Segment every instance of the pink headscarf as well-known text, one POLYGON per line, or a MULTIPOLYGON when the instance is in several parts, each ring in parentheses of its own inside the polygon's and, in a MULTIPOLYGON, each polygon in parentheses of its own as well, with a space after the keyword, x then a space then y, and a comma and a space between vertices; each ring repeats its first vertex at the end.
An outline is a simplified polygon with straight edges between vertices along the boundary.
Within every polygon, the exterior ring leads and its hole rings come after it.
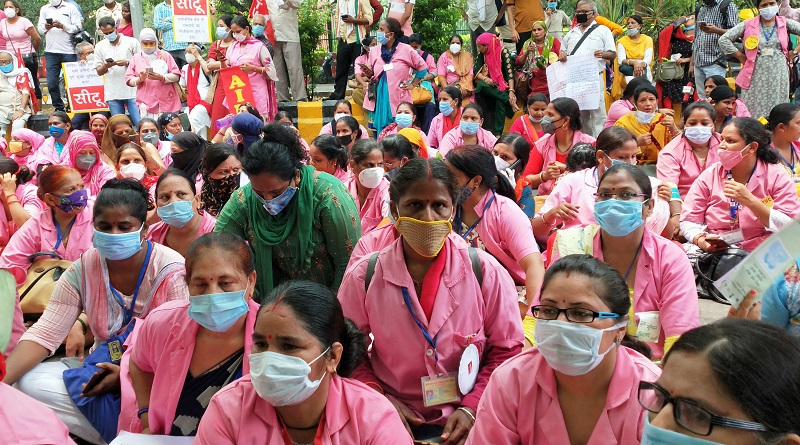
POLYGON ((502 72, 502 53, 503 47, 498 37, 490 33, 483 33, 476 39, 476 43, 480 45, 485 45, 488 47, 487 51, 484 55, 484 60, 488 69, 489 77, 497 84, 499 91, 507 91, 507 85, 502 72))
POLYGON ((65 148, 69 150, 70 166, 79 171, 85 185, 92 196, 96 196, 104 183, 109 179, 115 176, 114 170, 104 163, 101 157, 101 153, 96 141, 95 137, 92 133, 84 131, 73 131, 69 139, 65 148), (76 162, 79 152, 90 147, 95 154, 96 160, 95 164, 88 170, 84 171, 78 169, 76 162))
POLYGON ((31 149, 28 155, 23 157, 18 156, 14 153, 8 155, 19 164, 28 166, 29 161, 34 160, 34 155, 39 148, 45 141, 45 137, 35 131, 25 128, 20 128, 11 132, 12 136, 31 144, 31 149))
MULTIPOLYGON (((98 113, 93 115, 89 122, 90 128, 90 132, 91 130, 91 126, 94 120, 99 119, 104 122, 107 127, 109 120, 105 115, 101 114, 98 113)), ((94 135, 98 144, 101 144, 104 132, 100 132, 99 134, 94 134, 96 133, 92 132, 94 135)))

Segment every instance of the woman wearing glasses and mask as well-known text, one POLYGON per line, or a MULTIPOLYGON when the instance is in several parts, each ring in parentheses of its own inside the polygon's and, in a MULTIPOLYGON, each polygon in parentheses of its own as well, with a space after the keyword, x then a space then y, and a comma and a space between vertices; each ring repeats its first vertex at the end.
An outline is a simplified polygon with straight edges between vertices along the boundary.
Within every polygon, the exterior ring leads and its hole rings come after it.
POLYGON ((627 333, 648 345, 654 359, 661 358, 679 336, 689 329, 699 326, 698 296, 694 284, 694 276, 692 267, 685 253, 679 246, 647 229, 645 222, 653 212, 654 208, 650 178, 637 167, 628 164, 610 167, 599 180, 594 207, 594 217, 599 224, 559 231, 551 240, 548 246, 550 264, 562 257, 572 254, 589 254, 607 263, 624 276, 633 304, 628 316, 627 333))
POLYGON ((531 310, 537 320, 536 340, 539 346, 510 359, 495 370, 479 406, 475 425, 466 445, 479 445, 492 443, 538 445, 561 444, 638 444, 641 436, 645 414, 636 401, 638 382, 656 380, 662 371, 644 356, 622 345, 630 306, 626 284, 622 276, 610 266, 588 255, 572 255, 555 262, 545 274, 540 300, 531 310))
POLYGON ((352 376, 384 394, 394 405, 407 426, 408 434, 418 440, 439 441, 447 445, 463 444, 474 422, 475 411, 491 374, 498 365, 521 350, 523 338, 518 308, 514 297, 516 290, 512 279, 498 261, 483 251, 470 249, 452 229, 451 222, 455 214, 455 203, 459 193, 458 181, 442 160, 434 158, 412 160, 402 167, 390 186, 390 209, 400 236, 385 248, 354 263, 343 280, 339 295, 345 315, 372 338, 370 358, 352 376))
POLYGON ((756 321, 732 319, 725 319, 684 333, 662 362, 663 372, 657 380, 642 379, 639 385, 639 402, 647 411, 641 441, 642 445, 677 444, 688 445, 740 444, 745 445, 777 444, 784 445, 800 444, 800 380, 796 379, 800 371, 800 340, 780 328, 756 321))

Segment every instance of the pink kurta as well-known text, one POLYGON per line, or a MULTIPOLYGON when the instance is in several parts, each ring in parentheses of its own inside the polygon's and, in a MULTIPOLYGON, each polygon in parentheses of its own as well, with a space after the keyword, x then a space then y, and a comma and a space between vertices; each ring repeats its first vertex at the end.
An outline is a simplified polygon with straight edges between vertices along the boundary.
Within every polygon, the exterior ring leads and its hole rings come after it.
POLYGON ((719 134, 713 134, 710 140, 706 159, 702 164, 692 150, 691 146, 685 137, 678 137, 669 142, 659 154, 657 164, 657 177, 663 182, 677 184, 680 196, 685 198, 691 186, 706 168, 719 161, 718 148, 720 140, 719 134))
MULTIPOLYGON (((462 131, 458 125, 444 135, 438 149, 441 155, 444 156, 452 149, 464 144, 462 131)), ((490 132, 482 128, 479 128, 476 134, 479 145, 489 150, 493 148, 498 138, 490 132)))
MULTIPOLYGON (((394 407, 385 397, 360 382, 340 377, 334 374, 330 379, 327 402, 318 434, 323 445, 409 445, 413 443, 394 407)), ((194 445, 284 444, 283 427, 274 408, 256 393, 249 374, 219 391, 212 399, 200 424, 194 445)))
POLYGON ((55 147, 56 141, 52 136, 45 139, 42 145, 35 152, 33 160, 28 160, 28 166, 35 171, 41 166, 46 165, 69 165, 70 160, 69 151, 69 145, 72 135, 71 133, 60 155, 58 153, 55 147))
POLYGON ((8 444, 25 445, 37 445, 41 444, 56 445, 75 445, 74 441, 70 438, 68 428, 52 410, 36 400, 7 384, 0 382, 0 429, 3 433, 3 442, 8 444))
MULTIPOLYGON (((445 75, 445 80, 448 85, 460 79, 459 75, 455 71, 455 64, 450 56, 449 51, 445 51, 438 60, 437 65, 437 74, 440 76, 445 75), (448 69, 448 66, 454 67, 452 71, 448 69)), ((474 71, 471 67, 468 75, 472 76, 474 75, 474 71)))
MULTIPOLYGON (((474 426, 467 441, 466 445, 502 444, 551 445, 569 444, 570 440, 559 400, 558 387, 554 372, 537 349, 532 348, 507 361, 496 370, 481 401, 474 426)), ((662 372, 659 368, 640 354, 625 347, 618 347, 616 362, 608 389, 605 405, 586 445, 637 444, 641 441, 644 417, 648 413, 638 404, 638 385, 640 381, 655 382, 662 372)))
MULTIPOLYGON (((706 231, 712 235, 731 231, 730 218, 730 201, 723 195, 724 183, 728 177, 720 163, 715 163, 702 172, 695 183, 691 187, 685 198, 681 215, 681 222, 687 221, 707 226, 706 231)), ((779 165, 764 162, 759 160, 752 176, 746 186, 757 199, 772 200, 772 210, 777 211, 793 219, 800 217, 800 200, 793 182, 779 165)), ((742 244, 742 248, 748 251, 752 251, 772 234, 747 207, 741 206, 738 212, 738 222, 735 228, 742 229, 745 240, 742 244)))
POLYGON ((481 241, 489 253, 500 262, 509 273, 517 285, 525 285, 526 275, 519 264, 522 259, 532 254, 539 253, 539 248, 532 234, 531 222, 516 202, 502 196, 489 192, 475 205, 474 210, 481 219, 476 229, 481 241), (483 211, 486 204, 493 195, 496 197, 494 201, 485 212, 483 211))
POLYGON ((370 232, 363 235, 358 241, 351 255, 347 268, 348 269, 356 263, 362 258, 374 252, 380 251, 392 244, 399 236, 399 235, 393 223, 377 228, 370 232))
MULTIPOLYGON (((556 139, 554 134, 547 134, 538 140, 535 144, 534 150, 538 150, 543 160, 542 168, 539 170, 544 170, 549 163, 556 161, 557 148, 556 145, 556 139)), ((572 146, 580 142, 592 144, 595 142, 595 138, 587 134, 584 134, 579 131, 574 131, 572 146)), ((541 184, 538 188, 538 193, 540 196, 547 195, 551 192, 554 186, 554 181, 551 180, 541 184)), ((528 171, 534 167, 529 163, 524 172, 525 176, 532 173, 528 171)))
POLYGON ((233 67, 248 63, 254 66, 267 68, 267 74, 251 72, 248 75, 255 102, 254 104, 262 116, 266 116, 266 121, 271 122, 277 112, 277 103, 274 80, 270 77, 277 79, 272 61, 266 48, 259 40, 251 38, 242 43, 235 41, 229 46, 226 55, 229 66, 233 67))
POLYGON ((33 183, 35 181, 31 181, 18 186, 15 193, 23 207, 30 216, 34 216, 43 210, 47 209, 47 205, 38 198, 38 189, 37 185, 33 183))
POLYGON ((620 99, 612 103, 608 111, 606 120, 603 128, 607 128, 614 125, 619 118, 635 110, 635 106, 628 101, 624 99, 620 99))
POLYGON ((358 195, 357 185, 358 177, 351 175, 345 184, 351 194, 354 198, 359 210, 359 215, 361 220, 362 234, 368 233, 377 227, 377 226, 388 214, 389 190, 389 181, 384 177, 378 186, 370 190, 364 203, 360 203, 358 195))
MULTIPOLYGON (((17 285, 21 285, 26 282, 28 270, 32 263, 27 259, 30 255, 39 252, 53 251, 57 240, 57 231, 53 220, 52 211, 48 210, 31 217, 12 237, 0 256, 0 268, 9 271, 15 278, 17 285)), ((77 215, 65 247, 63 241, 55 251, 64 259, 70 261, 75 261, 87 250, 92 247, 93 228, 92 223, 92 207, 87 207, 77 215)), ((25 331, 22 311, 19 305, 19 295, 17 292, 11 339, 6 353, 10 354, 25 331)))
MULTIPOLYGON (((387 83, 392 113, 394 115, 400 102, 411 102, 411 96, 409 91, 398 87, 401 83, 412 79, 411 74, 414 71, 427 70, 427 64, 417 52, 409 45, 398 42, 394 53, 388 65, 381 57, 381 45, 372 47, 364 64, 372 70, 374 79, 379 79, 386 66, 391 64, 391 69, 386 71, 387 75, 387 83)), ((365 96, 363 108, 369 111, 375 111, 375 101, 365 96)), ((363 74, 360 66, 356 64, 355 69, 356 74, 363 74)))
POLYGON ((343 184, 347 184, 351 175, 350 171, 349 170, 345 170, 340 167, 337 165, 336 169, 333 174, 336 178, 340 180, 343 184))
MULTIPOLYGON (((136 101, 138 105, 144 105, 148 113, 155 114, 166 112, 175 112, 181 109, 181 104, 177 89, 178 82, 164 82, 160 80, 156 80, 146 79, 142 84, 138 85, 136 95, 136 101)), ((137 78, 139 74, 146 71, 151 65, 141 51, 133 56, 127 69, 125 79, 127 84, 131 85, 133 80, 137 78)), ((172 74, 180 77, 180 70, 172 57, 167 51, 159 50, 159 58, 165 62, 167 66, 167 75, 172 74)))
MULTIPOLYGON (((654 358, 661 358, 664 353, 664 343, 666 338, 678 336, 691 329, 700 326, 697 289, 694 285, 694 274, 692 266, 682 248, 673 242, 651 232, 645 229, 642 243, 642 247, 636 267, 634 290, 634 305, 635 321, 638 327, 639 318, 638 314, 644 312, 659 312, 661 328, 658 343, 647 343, 651 348, 654 358)), ((598 230, 593 240, 592 255, 600 260, 604 260, 601 242, 601 231, 598 230)), ((554 248, 550 264, 560 258, 560 253, 554 248)))
MULTIPOLYGON (((189 317, 188 310, 190 304, 188 300, 167 302, 151 312, 138 329, 136 340, 125 354, 143 371, 154 375, 151 391, 148 418, 151 434, 170 434, 175 414, 183 388, 182 382, 186 379, 196 343, 199 324, 189 317)), ((125 408, 123 412, 132 413, 130 417, 124 419, 120 417, 119 429, 134 432, 141 432, 141 422, 135 415, 138 407, 132 386, 123 385, 122 403, 125 408)), ((252 335, 259 307, 251 298, 248 302, 249 310, 246 316, 244 338, 244 359, 242 363, 242 375, 249 374, 249 363, 248 356, 253 344, 252 335)), ((130 385, 130 375, 126 373, 120 378, 130 385)))
MULTIPOLYGON (((432 120, 429 129, 427 141, 429 148, 438 148, 441 144, 445 134, 443 134, 443 123, 444 119, 450 119, 439 112, 432 120)), ((453 110, 450 116, 458 115, 457 110, 453 110)), ((458 128, 458 123, 457 121, 452 129, 458 128)))
MULTIPOLYGON (((171 226, 170 226, 163 221, 159 221, 148 228, 147 239, 159 244, 169 247, 165 242, 167 234, 171 226)), ((204 234, 212 232, 216 223, 216 218, 207 212, 202 212, 201 216, 202 220, 197 233, 198 238, 204 234)))
POLYGON ((459 404, 476 410, 483 391, 495 367, 521 350, 523 337, 517 302, 508 295, 517 295, 514 283, 499 263, 487 253, 478 251, 483 277, 482 287, 475 276, 466 245, 452 238, 461 238, 452 232, 439 255, 447 255, 430 320, 425 316, 404 258, 402 238, 380 252, 368 292, 365 293, 365 278, 369 257, 362 258, 346 272, 338 294, 345 315, 367 334, 372 334, 371 355, 353 374, 354 379, 379 384, 386 393, 404 404, 427 423, 443 424, 459 404), (458 403, 423 407, 422 377, 457 371, 462 353, 470 343, 476 345, 482 353, 482 363, 474 389, 458 403), (432 336, 438 336, 437 351, 438 359, 411 316, 402 296, 402 288, 408 289, 411 305, 416 316, 432 336), (403 347, 396 347, 401 339, 403 347))

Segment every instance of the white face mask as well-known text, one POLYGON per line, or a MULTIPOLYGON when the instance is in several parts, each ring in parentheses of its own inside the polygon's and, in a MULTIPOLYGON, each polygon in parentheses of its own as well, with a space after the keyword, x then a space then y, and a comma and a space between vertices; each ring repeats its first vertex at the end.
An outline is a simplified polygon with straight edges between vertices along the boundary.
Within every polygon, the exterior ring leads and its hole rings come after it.
POLYGON ((623 321, 614 326, 604 329, 597 329, 589 326, 558 320, 538 320, 536 325, 535 338, 538 349, 548 363, 555 371, 572 376, 584 375, 598 366, 602 361, 605 355, 614 348, 614 344, 601 354, 599 348, 604 332, 616 330, 627 325, 627 321, 623 321))
POLYGON ((383 167, 375 167, 366 169, 360 172, 358 178, 360 183, 365 187, 369 189, 372 189, 378 186, 381 182, 385 174, 383 167))
POLYGON ((450 44, 449 49, 452 54, 458 54, 461 50, 461 45, 456 43, 452 43, 454 44, 450 44))
POLYGON ((690 127, 686 127, 684 130, 684 135, 687 140, 696 144, 703 144, 707 143, 710 139, 712 135, 712 128, 704 126, 694 126, 690 127))
POLYGON ((49 0, 50 5, 54 7, 58 7, 61 4, 62 0, 49 0))
POLYGON ((312 382, 307 375, 311 372, 311 365, 330 350, 329 346, 323 353, 309 363, 298 357, 289 356, 269 351, 249 355, 251 381, 258 395, 273 406, 285 406, 296 405, 308 399, 318 388, 327 371, 323 375, 320 379, 312 382))
POLYGON ((239 42, 243 42, 246 38, 246 37, 244 34, 240 33, 234 33, 233 36, 235 40, 239 42))
POLYGON ((194 63, 196 61, 196 57, 192 54, 186 53, 185 56, 186 62, 190 64, 194 63))
POLYGON ((132 178, 137 180, 141 180, 144 176, 146 172, 146 167, 142 164, 135 163, 131 163, 120 168, 120 175, 124 178, 132 178))
POLYGON ((343 117, 349 115, 345 113, 335 113, 333 117, 334 121, 337 121, 343 117))
POLYGON ((14 18, 16 15, 16 10, 13 8, 6 8, 5 7, 4 12, 8 19, 9 18, 14 18))
POLYGON ((496 168, 498 172, 504 172, 507 168, 511 167, 509 163, 498 156, 494 154, 494 160, 496 168))
POLYGON ((637 110, 636 113, 637 118, 638 122, 644 124, 648 124, 651 122, 655 115, 655 113, 648 113, 641 111, 637 110))

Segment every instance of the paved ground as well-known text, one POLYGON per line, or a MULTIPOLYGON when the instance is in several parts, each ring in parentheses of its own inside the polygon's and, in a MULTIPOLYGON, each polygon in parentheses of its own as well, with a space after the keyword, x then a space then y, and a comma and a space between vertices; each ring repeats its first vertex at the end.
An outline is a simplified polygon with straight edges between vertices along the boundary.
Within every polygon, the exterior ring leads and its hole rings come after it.
POLYGON ((717 303, 711 300, 700 299, 699 304, 701 324, 708 324, 719 319, 726 317, 730 306, 717 303))

